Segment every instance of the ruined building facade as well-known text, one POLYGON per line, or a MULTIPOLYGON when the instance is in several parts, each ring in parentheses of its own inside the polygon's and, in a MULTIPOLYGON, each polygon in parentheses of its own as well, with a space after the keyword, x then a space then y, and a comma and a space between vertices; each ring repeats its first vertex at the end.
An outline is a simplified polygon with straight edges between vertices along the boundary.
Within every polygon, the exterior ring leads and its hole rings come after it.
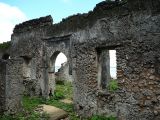
POLYGON ((60 52, 64 53, 68 59, 69 68, 68 73, 73 76, 74 97, 73 98, 75 111, 80 115, 86 117, 94 114, 105 115, 113 115, 117 116, 118 120, 160 120, 160 37, 160 0, 128 0, 128 3, 120 2, 104 2, 97 4, 93 11, 86 14, 79 14, 63 19, 59 24, 52 24, 53 20, 50 16, 43 17, 38 19, 31 20, 18 25, 14 29, 11 42, 11 46, 9 51, 10 59, 6 60, 0 60, 0 113, 6 112, 11 113, 18 112, 21 107, 21 102, 22 94, 25 94, 33 96, 39 96, 47 97, 50 89, 54 90, 55 81, 54 80, 54 65, 56 57, 60 52), (117 64, 117 71, 118 91, 110 92, 106 87, 110 78, 108 75, 109 64, 106 64, 109 59, 108 50, 116 50, 117 64))

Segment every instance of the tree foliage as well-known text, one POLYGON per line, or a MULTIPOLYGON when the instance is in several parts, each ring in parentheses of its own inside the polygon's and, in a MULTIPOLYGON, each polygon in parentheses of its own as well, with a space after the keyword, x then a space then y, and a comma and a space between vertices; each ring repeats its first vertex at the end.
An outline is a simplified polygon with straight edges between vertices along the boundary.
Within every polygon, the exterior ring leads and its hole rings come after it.
POLYGON ((10 47, 11 43, 11 41, 6 42, 0 43, 0 49, 8 49, 10 47))

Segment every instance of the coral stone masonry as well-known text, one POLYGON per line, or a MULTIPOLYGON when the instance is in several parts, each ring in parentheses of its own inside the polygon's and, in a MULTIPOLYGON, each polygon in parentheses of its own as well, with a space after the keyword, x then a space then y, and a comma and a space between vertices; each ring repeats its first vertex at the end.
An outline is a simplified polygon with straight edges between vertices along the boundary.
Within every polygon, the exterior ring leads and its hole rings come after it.
POLYGON ((68 75, 72 75, 72 79, 74 93, 73 98, 74 108, 78 115, 84 117, 88 117, 95 115, 116 116, 118 120, 160 120, 160 6, 160 0, 129 0, 126 2, 118 1, 115 2, 107 0, 96 5, 94 9, 88 13, 74 15, 62 20, 59 24, 54 24, 51 16, 42 17, 38 19, 27 21, 16 26, 12 35, 11 45, 9 50, 0 50, 0 54, 1 58, 0 63, 0 114, 8 113, 9 114, 13 114, 20 111, 22 107, 21 102, 22 95, 25 94, 31 96, 41 96, 47 98, 51 91, 54 95, 55 83, 55 70, 54 72, 56 58, 60 52, 64 53, 67 58, 67 71, 68 75), (108 86, 111 79, 109 68, 110 61, 109 50, 116 50, 117 69, 116 67, 117 77, 118 89, 114 91, 109 91, 108 86), (4 60, 4 54, 11 56, 9 57, 6 56, 4 60))

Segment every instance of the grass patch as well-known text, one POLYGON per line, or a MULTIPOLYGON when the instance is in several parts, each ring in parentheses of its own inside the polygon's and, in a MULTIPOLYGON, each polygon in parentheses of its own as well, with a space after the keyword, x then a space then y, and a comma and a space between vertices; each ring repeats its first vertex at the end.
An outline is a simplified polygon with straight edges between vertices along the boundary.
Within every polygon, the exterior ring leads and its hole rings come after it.
MULTIPOLYGON (((54 98, 54 96, 49 99, 47 100, 41 98, 35 97, 34 98, 24 97, 24 107, 29 110, 34 109, 39 105, 44 104, 45 104, 57 107, 58 108, 62 109, 69 113, 69 116, 70 120, 80 120, 75 113, 73 109, 73 104, 69 104, 61 102, 58 100, 54 98)), ((47 120, 46 118, 45 120, 47 120)))
POLYGON ((38 105, 43 104, 45 103, 45 99, 36 97, 32 97, 24 96, 23 99, 23 108, 26 110, 31 111, 37 107, 38 105))
POLYGON ((68 104, 58 101, 60 100, 56 100, 53 98, 55 97, 51 98, 48 100, 46 102, 47 105, 51 105, 64 110, 68 112, 72 112, 73 110, 73 104, 68 104))
POLYGON ((23 109, 24 109, 22 112, 15 115, 6 115, 0 116, 0 120, 42 120, 40 119, 48 120, 49 116, 45 113, 41 113, 43 114, 34 111, 38 105, 42 104, 44 103, 44 99, 40 98, 35 98, 37 97, 32 98, 25 96, 24 96, 22 101, 23 105, 23 109))
POLYGON ((56 87, 54 95, 55 99, 58 99, 56 100, 61 99, 65 99, 63 98, 71 100, 74 98, 72 98, 73 94, 72 83, 70 82, 64 82, 64 84, 56 84, 56 87))
POLYGON ((107 87, 109 91, 113 92, 117 90, 118 88, 118 84, 117 80, 111 80, 108 85, 107 87))

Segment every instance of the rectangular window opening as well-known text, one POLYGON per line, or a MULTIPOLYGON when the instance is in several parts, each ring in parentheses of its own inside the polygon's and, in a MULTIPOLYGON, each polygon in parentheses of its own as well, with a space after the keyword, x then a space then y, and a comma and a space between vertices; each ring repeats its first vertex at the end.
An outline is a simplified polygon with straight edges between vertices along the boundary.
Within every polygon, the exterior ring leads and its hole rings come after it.
POLYGON ((98 49, 97 51, 98 67, 98 76, 97 74, 98 84, 99 88, 104 89, 106 89, 108 84, 111 80, 116 80, 117 78, 117 69, 116 50, 114 49, 98 49))
POLYGON ((116 50, 109 50, 110 62, 110 73, 111 79, 117 79, 117 63, 116 50))

